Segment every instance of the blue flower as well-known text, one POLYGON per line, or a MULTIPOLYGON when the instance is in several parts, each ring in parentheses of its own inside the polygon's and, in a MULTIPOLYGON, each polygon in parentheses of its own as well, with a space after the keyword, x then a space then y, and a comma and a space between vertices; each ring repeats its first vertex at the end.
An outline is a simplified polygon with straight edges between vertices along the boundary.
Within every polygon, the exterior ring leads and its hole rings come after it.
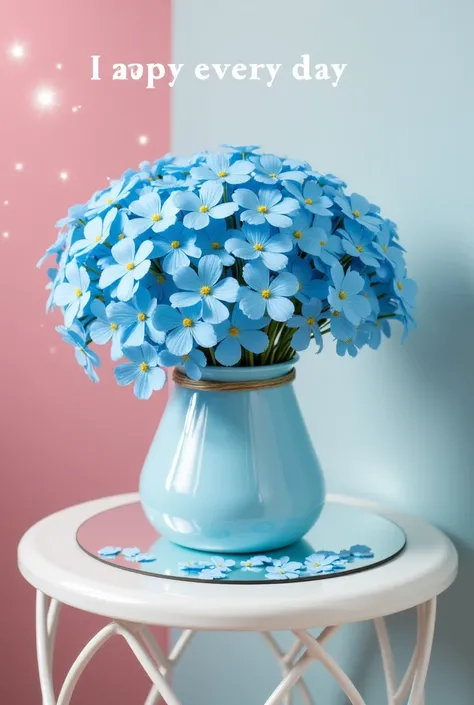
POLYGON ((170 300, 173 307, 187 307, 202 303, 202 319, 208 323, 220 323, 229 317, 229 309, 221 301, 232 303, 236 301, 239 293, 239 285, 236 279, 230 277, 226 277, 219 281, 222 274, 223 268, 221 260, 214 255, 206 255, 199 260, 198 272, 191 268, 183 268, 174 275, 174 281, 177 287, 183 290, 171 295, 170 300))
POLYGON ((146 289, 140 289, 129 303, 120 302, 116 303, 111 303, 108 308, 108 314, 120 328, 122 335, 122 344, 127 346, 136 347, 142 345, 145 339, 145 333, 154 342, 160 344, 164 343, 165 335, 154 328, 152 321, 152 317, 157 305, 156 299, 152 299, 149 293, 146 289))
POLYGON ((347 352, 350 357, 357 357, 358 349, 352 337, 345 340, 337 340, 336 347, 336 352, 338 356, 344 357, 347 352))
POLYGON ((280 559, 275 559, 272 566, 268 566, 266 569, 266 578, 272 580, 281 580, 292 579, 300 577, 299 571, 303 566, 302 562, 290 561, 289 556, 285 556, 280 559))
POLYGON ((356 326, 352 323, 348 321, 346 317, 340 312, 336 310, 331 310, 328 317, 329 317, 331 332, 336 340, 344 341, 348 339, 356 336, 357 330, 356 326))
POLYGON ((133 558, 139 554, 140 554, 140 549, 137 547, 128 547, 121 550, 122 554, 126 559, 130 559, 133 558))
POLYGON ((234 257, 225 250, 225 244, 229 237, 230 232, 239 232, 237 231, 227 231, 224 220, 213 220, 207 228, 200 230, 197 243, 201 250, 203 255, 208 255, 212 254, 218 257, 224 266, 231 266, 235 261, 234 257))
POLYGON ((178 309, 163 305, 158 305, 153 316, 153 323, 156 329, 167 333, 166 346, 174 355, 181 356, 191 353, 194 342, 201 347, 209 348, 217 344, 216 336, 212 325, 201 321, 201 304, 188 308, 178 309))
POLYGON ((198 572, 204 569, 209 567, 209 562, 203 561, 190 561, 186 562, 181 562, 178 564, 181 571, 192 573, 198 572))
POLYGON ((342 242, 342 247, 347 254, 354 258, 359 258, 364 265, 378 267, 379 265, 379 255, 372 243, 372 236, 371 231, 351 220, 345 221, 345 229, 341 233, 343 237, 342 242))
POLYGON ((124 354, 131 361, 128 363, 124 363, 117 366, 114 371, 116 380, 119 385, 125 386, 135 382, 134 389, 134 393, 137 398, 146 400, 150 398, 153 392, 161 389, 166 381, 166 377, 165 373, 158 364, 158 356, 157 352, 153 346, 146 342, 139 347, 124 347, 124 354))
POLYGON ((115 557, 120 554, 121 550, 121 548, 119 547, 107 546, 102 548, 98 551, 98 555, 102 557, 107 557, 111 558, 115 557))
POLYGON ((196 380, 201 379, 202 374, 202 370, 207 364, 206 358, 203 352, 193 348, 190 352, 184 355, 180 356, 175 355, 167 350, 162 351, 159 355, 160 364, 165 367, 182 366, 186 375, 191 379, 196 380))
POLYGON ((209 181, 203 184, 198 195, 191 192, 184 192, 176 193, 174 197, 174 202, 180 210, 189 211, 184 217, 183 222, 185 227, 198 230, 208 226, 211 218, 221 219, 228 217, 237 210, 237 206, 233 203, 221 203, 224 191, 221 183, 213 181, 209 181))
POLYGON ((328 302, 336 310, 340 312, 342 311, 348 320, 356 326, 371 314, 371 309, 368 299, 358 293, 362 291, 365 283, 363 277, 355 271, 348 270, 345 274, 341 263, 336 263, 331 268, 331 275, 334 286, 329 286, 328 302))
POLYGON ((237 364, 241 358, 241 346, 253 353, 258 354, 263 353, 267 348, 269 341, 267 334, 261 330, 269 321, 265 317, 255 320, 253 320, 244 315, 240 309, 236 306, 233 310, 231 319, 224 322, 215 327, 215 331, 218 343, 215 352, 216 359, 221 365, 230 366, 237 364))
POLYGON ((285 183, 286 188, 297 200, 303 208, 314 214, 327 217, 334 215, 329 209, 332 204, 331 199, 325 195, 322 187, 314 181, 309 180, 302 186, 289 182, 285 183))
POLYGON ((80 204, 76 204, 68 209, 68 215, 61 219, 56 222, 56 227, 62 228, 67 225, 73 228, 81 224, 83 225, 87 209, 87 206, 80 204))
POLYGON ((68 239, 68 232, 60 231, 55 242, 49 247, 47 249, 44 255, 40 259, 37 263, 36 267, 40 268, 46 259, 50 256, 54 254, 58 254, 62 252, 65 246, 68 239))
POLYGON ((266 221, 272 225, 279 228, 289 227, 292 221, 288 214, 294 212, 298 207, 298 202, 292 198, 283 197, 281 192, 277 189, 272 189, 267 188, 258 190, 258 195, 249 189, 238 189, 233 193, 232 197, 236 204, 244 209, 240 216, 241 220, 252 225, 262 225, 266 221))
POLYGON ((100 367, 100 361, 96 353, 88 348, 86 342, 86 335, 82 326, 76 324, 69 329, 62 326, 55 327, 65 342, 75 348, 75 354, 77 362, 82 366, 88 378, 95 383, 100 381, 94 367, 100 367))
POLYGON ((237 257, 246 260, 253 260, 260 259, 266 267, 271 270, 276 271, 283 269, 288 263, 288 258, 282 253, 287 252, 292 249, 292 243, 290 238, 282 234, 272 234, 268 225, 252 225, 245 223, 242 228, 241 232, 244 238, 240 237, 229 238, 225 245, 227 250, 237 257))
POLYGON ((302 315, 296 315, 289 319, 287 323, 289 328, 297 328, 291 340, 291 345, 294 350, 301 351, 308 348, 312 337, 314 338, 315 342, 319 347, 318 352, 320 352, 323 346, 322 336, 319 327, 318 322, 320 318, 325 318, 321 315, 322 303, 319 299, 312 298, 309 303, 303 303, 302 308, 302 315))
POLYGON ((373 552, 371 548, 365 545, 354 545, 349 548, 351 555, 357 558, 371 558, 374 556, 373 552))
POLYGON ((116 304, 110 304, 107 308, 102 301, 95 299, 91 305, 91 313, 97 318, 91 325, 89 331, 90 336, 93 342, 99 345, 103 345, 112 340, 111 351, 111 357, 114 361, 118 360, 123 356, 121 340, 122 331, 120 330, 118 322, 111 317, 111 307, 116 304))
POLYGON ((258 182, 270 185, 274 185, 281 181, 289 180, 301 182, 307 177, 302 171, 284 170, 284 162, 275 155, 267 154, 251 160, 255 163, 255 172, 254 179, 258 182))
POLYGON ((325 552, 317 552, 306 558, 305 565, 307 572, 312 575, 334 572, 335 569, 344 569, 345 567, 344 563, 340 561, 340 556, 337 554, 328 554, 325 552))
POLYGON ((283 322, 288 320, 294 312, 294 305, 287 297, 293 296, 298 291, 298 282, 295 276, 286 272, 279 274, 270 282, 270 272, 265 266, 258 262, 246 264, 243 269, 243 277, 249 288, 243 289, 239 303, 241 309, 245 315, 252 319, 260 319, 267 313, 273 320, 283 322))
POLYGON ((118 204, 128 196, 132 188, 136 184, 136 179, 133 178, 127 182, 123 179, 116 182, 106 189, 100 192, 96 198, 91 199, 86 215, 88 217, 95 215, 118 204))
POLYGON ((235 565, 235 561, 231 559, 226 559, 222 557, 218 556, 213 556, 209 558, 209 567, 214 568, 225 573, 230 572, 235 565))
POLYGON ((150 270, 146 277, 142 280, 143 284, 148 290, 152 298, 156 298, 158 302, 169 299, 170 295, 177 290, 171 275, 166 274, 163 272, 152 271, 150 270))
POLYGON ((195 167, 191 170, 191 176, 196 179, 206 181, 213 180, 217 180, 221 183, 225 182, 233 185, 247 182, 250 178, 249 174, 253 171, 254 167, 251 162, 244 160, 236 161, 231 165, 227 156, 222 154, 211 154, 207 156, 206 165, 195 167))
POLYGON ((385 221, 381 228, 376 234, 376 238, 373 243, 373 246, 380 255, 391 264, 394 269, 398 269, 404 266, 403 249, 394 239, 394 229, 390 221, 385 221))
POLYGON ((355 221, 361 225, 374 232, 378 231, 382 220, 378 216, 371 213, 371 204, 361 195, 354 193, 350 197, 342 196, 336 196, 335 201, 342 211, 345 217, 355 221))
POLYGON ((196 236, 187 230, 180 224, 179 224, 160 234, 160 237, 155 238, 151 241, 154 246, 154 256, 163 257, 162 266, 164 271, 169 274, 174 275, 179 269, 189 266, 191 257, 199 258, 201 254, 201 250, 196 245, 196 236))
POLYGON ((311 298, 315 298, 323 300, 327 298, 328 290, 328 284, 324 279, 316 278, 316 274, 308 259, 302 259, 300 256, 290 259, 287 270, 297 278, 298 284, 298 290, 294 297, 303 303, 308 303, 311 298))
POLYGON ((54 296, 54 303, 59 306, 65 307, 64 318, 65 327, 70 327, 76 318, 80 318, 84 315, 84 310, 89 301, 91 295, 89 290, 90 278, 85 268, 79 267, 75 261, 71 261, 65 268, 65 275, 67 282, 60 283, 55 287, 54 296))
POLYGON ((222 579, 227 577, 227 571, 220 570, 216 567, 212 568, 205 568, 195 576, 203 580, 207 580, 222 579))
POLYGON ((125 238, 113 246, 111 252, 114 259, 117 264, 110 264, 102 273, 99 282, 99 287, 104 289, 120 279, 117 289, 117 297, 122 301, 127 301, 131 299, 138 286, 137 282, 147 274, 151 264, 149 258, 153 250, 153 244, 149 241, 144 241, 135 253, 135 243, 133 239, 129 238, 125 238))
POLYGON ((244 572, 260 572, 265 564, 273 562, 271 561, 273 560, 265 556, 256 556, 240 562, 241 570, 244 572))
POLYGON ((144 563, 149 563, 157 561, 156 557, 149 553, 141 553, 141 552, 137 554, 126 559, 130 561, 130 562, 143 564, 144 563))
POLYGON ((164 231, 176 222, 176 215, 178 209, 171 198, 168 198, 163 205, 159 193, 153 192, 144 194, 137 200, 133 201, 128 207, 131 213, 139 217, 128 220, 125 234, 132 237, 135 237, 140 234, 151 228, 156 233, 164 231))
POLYGON ((417 289, 417 285, 415 281, 407 278, 404 270, 396 272, 396 277, 393 283, 393 290, 396 297, 400 302, 404 311, 410 315, 412 310, 415 306, 416 302, 417 289))
POLYGON ((368 344, 371 349, 376 350, 380 345, 382 341, 382 334, 389 338, 391 337, 391 330, 388 318, 383 318, 376 321, 366 321, 362 323, 357 332, 356 341, 357 345, 360 347, 364 344, 368 344))
POLYGON ((300 250, 313 256, 316 266, 318 257, 325 265, 331 266, 337 262, 337 255, 342 254, 342 248, 340 242, 340 238, 330 233, 331 225, 330 220, 321 216, 315 216, 313 223, 311 227, 301 231, 300 237, 297 241, 297 245, 300 250))
POLYGON ((240 154, 243 158, 248 155, 256 153, 260 150, 260 147, 256 145, 238 145, 223 144, 220 145, 232 154, 240 154))
POLYGON ((109 236, 111 227, 118 213, 117 209, 113 207, 105 216, 103 220, 99 215, 89 221, 85 226, 83 232, 84 238, 76 241, 70 248, 71 255, 81 256, 90 253, 103 244, 109 236))

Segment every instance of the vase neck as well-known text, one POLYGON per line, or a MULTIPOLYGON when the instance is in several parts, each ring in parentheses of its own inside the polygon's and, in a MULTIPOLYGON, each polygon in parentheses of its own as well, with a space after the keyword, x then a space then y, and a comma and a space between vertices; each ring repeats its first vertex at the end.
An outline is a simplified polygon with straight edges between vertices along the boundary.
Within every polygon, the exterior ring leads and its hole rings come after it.
POLYGON ((244 382, 271 379, 274 379, 285 375, 293 369, 298 360, 297 356, 290 361, 271 365, 243 367, 236 366, 232 367, 212 366, 205 367, 202 371, 202 380, 229 382, 244 382))

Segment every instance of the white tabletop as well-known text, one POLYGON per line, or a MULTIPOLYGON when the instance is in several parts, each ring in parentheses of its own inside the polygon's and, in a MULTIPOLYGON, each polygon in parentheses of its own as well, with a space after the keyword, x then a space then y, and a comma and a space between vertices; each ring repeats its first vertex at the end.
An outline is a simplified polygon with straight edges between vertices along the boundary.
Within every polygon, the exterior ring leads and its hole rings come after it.
POLYGON ((76 531, 85 520, 99 512, 138 500, 136 493, 95 500, 63 510, 42 520, 30 529, 21 540, 18 551, 19 568, 25 579, 37 589, 67 605, 111 618, 139 623, 196 629, 261 631, 309 628, 364 620, 387 615, 418 605, 440 594, 454 581, 457 573, 457 553, 452 543, 442 532, 418 518, 388 509, 377 504, 341 496, 329 496, 327 501, 359 506, 389 518, 402 527, 407 537, 407 545, 401 555, 386 564, 362 572, 327 580, 279 584, 241 585, 209 584, 163 579, 121 570, 102 563, 88 556, 76 543, 76 531))

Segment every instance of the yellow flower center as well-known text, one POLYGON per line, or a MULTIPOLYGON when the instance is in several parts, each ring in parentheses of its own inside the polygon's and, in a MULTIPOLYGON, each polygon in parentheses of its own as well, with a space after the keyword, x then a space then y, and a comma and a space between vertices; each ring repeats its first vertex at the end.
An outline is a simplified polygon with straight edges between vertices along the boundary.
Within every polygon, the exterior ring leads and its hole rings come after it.
POLYGON ((301 291, 303 287, 302 283, 300 282, 298 282, 298 291, 301 291))
POLYGON ((273 172, 271 173, 269 173, 269 177, 273 178, 277 178, 277 174, 273 172))
POLYGON ((314 317, 312 316, 311 316, 307 318, 307 324, 311 326, 314 326, 316 322, 314 317))
POLYGON ((124 233, 119 233, 118 238, 118 240, 123 240, 125 237, 124 233))
POLYGON ((211 292, 211 287, 207 286, 209 285, 205 285, 201 287, 200 291, 201 295, 206 296, 210 294, 211 292))
POLYGON ((361 245, 357 245, 356 248, 358 252, 362 252, 364 251, 362 246, 361 245))
POLYGON ((296 230, 293 234, 294 238, 298 240, 302 237, 302 232, 300 230, 296 230))
POLYGON ((313 200, 310 198, 306 198, 305 200, 305 204, 310 205, 314 204, 313 203, 313 200))
POLYGON ((193 323, 192 319, 187 317, 183 319, 183 326, 188 328, 191 327, 192 327, 193 323))
POLYGON ((216 174, 221 178, 223 178, 227 176, 227 172, 224 171, 220 171, 216 174))
POLYGON ((352 338, 353 337, 349 338, 343 341, 345 345, 346 344, 347 345, 351 343, 352 342, 352 338))
POLYGON ((143 362, 140 365, 140 369, 143 373, 144 372, 148 371, 149 367, 147 363, 143 362))
POLYGON ((262 298, 267 299, 269 299, 271 295, 271 293, 269 289, 263 289, 261 293, 262 298))
POLYGON ((228 332, 230 336, 235 337, 239 335, 239 329, 236 327, 231 327, 228 332))
POLYGON ((285 571, 282 567, 279 571, 280 574, 285 574, 285 571))
POLYGON ((118 324, 116 323, 110 323, 110 328, 115 331, 116 330, 118 329, 118 324))
POLYGON ((320 566, 320 563, 316 562, 314 562, 313 561, 312 566, 316 568, 320 566))
POLYGON ((145 313, 141 312, 137 315, 138 320, 141 322, 145 321, 147 317, 145 313))
POLYGON ((361 214, 360 215, 360 211, 356 210, 355 211, 354 209, 353 214, 355 218, 359 218, 361 214))
POLYGON ((259 251, 263 251, 264 248, 262 244, 260 243, 256 243, 253 247, 254 250, 259 251))
POLYGON ((380 321, 378 320, 375 322, 375 326, 378 327, 380 326, 380 321))
POLYGON ((211 248, 215 250, 220 250, 221 248, 221 246, 219 242, 215 241, 211 243, 211 248))
POLYGON ((82 295, 83 293, 81 289, 79 288, 78 287, 75 291, 76 298, 77 297, 83 296, 82 295))
POLYGON ((162 284, 165 282, 165 277, 161 274, 159 274, 156 278, 157 283, 162 284))
POLYGON ((182 360, 185 362, 189 360, 190 358, 189 354, 186 354, 182 356, 182 360))
POLYGON ((178 249, 180 246, 180 241, 176 240, 173 240, 170 244, 171 248, 174 249, 178 249))
POLYGON ((324 240, 320 240, 320 243, 319 243, 322 247, 326 245, 326 241, 324 240))
POLYGON ((102 236, 100 234, 96 236, 95 241, 96 243, 100 242, 102 236))
POLYGON ((385 245, 384 246, 383 244, 382 249, 385 253, 388 251, 388 247, 385 245))
POLYGON ((113 203, 113 199, 107 199, 106 202, 107 205, 109 205, 113 203))
POLYGON ((397 285, 397 287, 401 292, 403 289, 403 285, 399 280, 396 285, 397 285))
POLYGON ((244 565, 248 567, 251 567, 252 566, 252 562, 249 560, 250 561, 246 561, 244 565))
POLYGON ((151 221, 157 222, 161 220, 162 218, 162 216, 161 215, 156 213, 157 214, 153 214, 151 218, 153 220, 151 221))
POLYGON ((339 317, 340 315, 340 313, 336 310, 334 311, 333 311, 332 315, 335 317, 339 317))
POLYGON ((125 268, 130 271, 131 270, 133 270, 135 265, 134 264, 133 262, 130 262, 126 264, 125 268))
POLYGON ((262 205, 261 205, 257 207, 257 211, 260 213, 266 213, 268 212, 268 208, 266 206, 262 205))
POLYGON ((339 293, 339 297, 341 300, 345 300, 347 296, 346 293, 347 292, 341 291, 339 293))
POLYGON ((207 213, 209 209, 207 205, 202 205, 201 207, 200 205, 199 211, 202 213, 207 213))

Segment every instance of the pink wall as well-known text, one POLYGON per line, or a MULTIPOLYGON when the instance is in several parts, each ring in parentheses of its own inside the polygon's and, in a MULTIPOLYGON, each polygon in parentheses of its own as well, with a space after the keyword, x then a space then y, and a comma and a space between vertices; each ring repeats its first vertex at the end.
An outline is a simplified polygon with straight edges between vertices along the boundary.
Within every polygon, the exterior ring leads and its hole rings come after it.
MULTIPOLYGON (((146 0, 134 4, 111 0, 15 0, 3 1, 0 10, 0 86, 2 107, 0 117, 0 389, 1 534, 3 538, 3 562, 1 584, 0 703, 16 705, 34 705, 40 701, 36 672, 34 641, 34 592, 20 577, 16 568, 16 544, 28 526, 55 510, 91 498, 136 489, 142 460, 162 411, 166 392, 146 403, 135 400, 131 388, 122 389, 114 384, 110 362, 103 365, 100 385, 90 383, 54 330, 59 315, 44 316, 46 272, 35 270, 35 262, 55 236, 54 222, 67 212, 67 206, 87 198, 110 177, 117 178, 125 168, 165 152, 169 146, 169 90, 166 85, 147 91, 142 83, 90 82, 90 54, 101 54, 103 63, 170 61, 170 1, 146 0), (41 113, 32 106, 32 93, 43 83, 58 89, 59 106, 41 113), (19 62, 9 56, 8 50, 15 40, 25 43, 27 55, 19 62), (146 146, 139 145, 136 138, 143 133, 151 138, 146 146), (63 182, 58 176, 64 170, 70 178, 63 182), (23 172, 13 168, 18 161, 24 164, 23 172), (73 113, 74 104, 83 106, 73 113)), ((72 701, 76 705, 128 705, 144 701, 148 682, 123 643, 111 641, 86 673, 72 701), (100 698, 91 696, 96 685, 102 684, 100 698)), ((66 610, 58 638, 58 673, 62 673, 102 620, 66 610)))

